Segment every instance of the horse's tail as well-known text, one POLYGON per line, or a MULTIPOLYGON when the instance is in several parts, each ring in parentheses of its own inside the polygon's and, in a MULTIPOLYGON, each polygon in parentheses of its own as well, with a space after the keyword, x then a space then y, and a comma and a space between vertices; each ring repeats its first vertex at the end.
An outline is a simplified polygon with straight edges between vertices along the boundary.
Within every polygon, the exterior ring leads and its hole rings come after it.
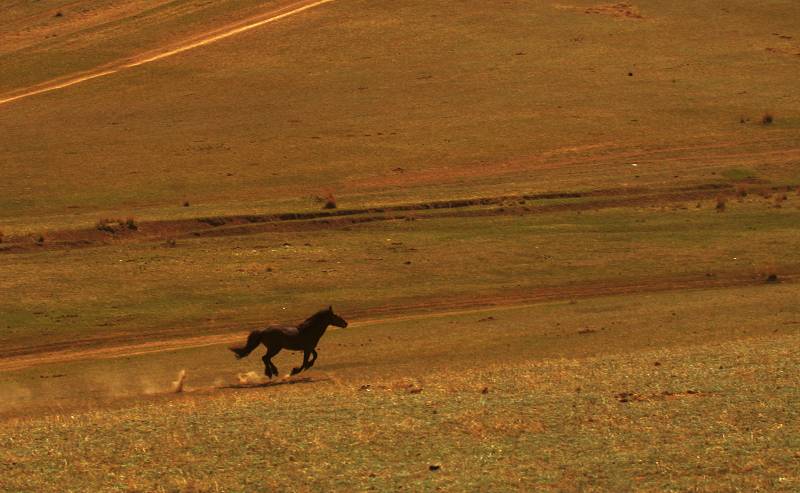
POLYGON ((236 347, 230 347, 229 349, 236 354, 237 360, 247 356, 251 352, 258 347, 261 342, 261 336, 263 332, 262 330, 253 330, 248 336, 246 344, 244 346, 236 347))

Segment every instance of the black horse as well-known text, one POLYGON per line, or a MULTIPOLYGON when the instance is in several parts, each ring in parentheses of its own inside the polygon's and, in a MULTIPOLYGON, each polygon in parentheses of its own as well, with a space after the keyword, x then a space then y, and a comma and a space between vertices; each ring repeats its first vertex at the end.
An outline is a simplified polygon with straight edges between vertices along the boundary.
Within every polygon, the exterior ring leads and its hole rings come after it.
POLYGON ((265 375, 271 378, 278 375, 278 369, 270 360, 283 349, 304 351, 304 357, 302 365, 293 369, 290 375, 294 375, 313 366, 317 358, 316 346, 330 324, 344 329, 349 323, 334 313, 331 306, 316 313, 297 326, 291 326, 271 325, 262 330, 254 330, 249 334, 246 344, 241 347, 230 347, 229 349, 235 353, 237 358, 242 358, 246 356, 261 344, 265 345, 267 352, 262 358, 265 365, 265 375), (310 361, 309 356, 314 356, 310 361))

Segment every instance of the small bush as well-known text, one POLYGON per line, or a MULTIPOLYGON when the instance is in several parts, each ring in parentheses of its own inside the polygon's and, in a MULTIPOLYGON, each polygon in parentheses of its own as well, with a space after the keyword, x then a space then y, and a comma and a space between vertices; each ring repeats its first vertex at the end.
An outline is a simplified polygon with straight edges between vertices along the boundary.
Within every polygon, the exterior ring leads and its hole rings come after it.
POLYGON ((42 235, 38 235, 35 240, 35 243, 40 246, 42 246, 43 245, 45 240, 43 236, 42 235))
POLYGON ((736 195, 742 199, 748 195, 749 191, 749 187, 748 185, 743 183, 740 183, 735 186, 736 195))
POLYGON ((110 219, 106 218, 98 221, 95 226, 97 230, 113 234, 125 230, 125 229, 133 231, 138 230, 138 225, 134 218, 127 218, 126 220, 118 219, 110 219))
POLYGON ((119 225, 117 221, 109 219, 100 219, 96 224, 96 229, 100 231, 108 232, 109 233, 114 234, 117 230, 116 226, 119 225))
POLYGON ((323 208, 326 209, 336 209, 337 207, 336 199, 332 193, 327 194, 327 195, 324 200, 324 204, 323 208))
POLYGON ((215 227, 222 226, 226 224, 226 219, 222 217, 207 217, 198 219, 198 221, 209 225, 215 227))
POLYGON ((774 119, 773 115, 769 113, 766 113, 762 116, 761 121, 762 125, 769 125, 773 123, 774 119))
POLYGON ((719 212, 724 212, 726 209, 726 204, 727 200, 726 197, 719 195, 721 196, 717 196, 716 201, 716 211, 719 212))

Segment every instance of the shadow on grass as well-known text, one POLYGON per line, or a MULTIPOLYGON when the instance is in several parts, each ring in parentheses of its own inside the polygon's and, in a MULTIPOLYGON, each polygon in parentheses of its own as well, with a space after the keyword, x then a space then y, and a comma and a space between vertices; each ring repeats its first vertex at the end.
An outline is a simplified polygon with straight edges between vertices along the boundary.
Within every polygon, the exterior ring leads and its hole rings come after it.
POLYGON ((241 383, 218 386, 219 389, 228 390, 243 390, 264 388, 287 385, 306 384, 312 384, 314 383, 330 381, 330 378, 321 378, 303 377, 305 378, 289 379, 285 379, 254 383, 241 383))

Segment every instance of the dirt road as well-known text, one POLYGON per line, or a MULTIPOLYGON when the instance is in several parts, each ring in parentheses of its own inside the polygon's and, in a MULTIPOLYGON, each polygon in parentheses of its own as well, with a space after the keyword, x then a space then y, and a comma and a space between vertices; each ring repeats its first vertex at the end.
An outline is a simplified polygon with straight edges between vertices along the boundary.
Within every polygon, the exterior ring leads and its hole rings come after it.
POLYGON ((172 56, 222 40, 325 4, 335 0, 320 0, 312 1, 304 0, 280 8, 247 20, 197 36, 176 46, 164 47, 141 54, 135 57, 122 60, 78 74, 73 74, 30 87, 18 90, 9 95, 0 96, 0 105, 6 104, 25 98, 69 87, 87 81, 114 74, 124 70, 136 67, 172 56))
MULTIPOLYGON (((490 295, 477 295, 470 297, 445 297, 414 303, 401 303, 362 310, 355 310, 348 314, 352 327, 364 327, 375 324, 467 314, 490 310, 514 309, 549 302, 581 299, 604 296, 627 295, 638 293, 730 288, 762 284, 766 280, 745 273, 738 275, 731 274, 717 277, 683 277, 655 278, 631 282, 596 282, 490 295)), ((115 358, 240 342, 247 327, 232 333, 228 328, 225 333, 190 336, 181 333, 180 329, 167 329, 160 332, 141 334, 118 334, 112 337, 87 338, 83 340, 17 348, 7 348, 0 352, 0 371, 12 371, 47 364, 79 360, 115 358)), ((782 282, 794 282, 799 274, 781 276, 782 282)))

